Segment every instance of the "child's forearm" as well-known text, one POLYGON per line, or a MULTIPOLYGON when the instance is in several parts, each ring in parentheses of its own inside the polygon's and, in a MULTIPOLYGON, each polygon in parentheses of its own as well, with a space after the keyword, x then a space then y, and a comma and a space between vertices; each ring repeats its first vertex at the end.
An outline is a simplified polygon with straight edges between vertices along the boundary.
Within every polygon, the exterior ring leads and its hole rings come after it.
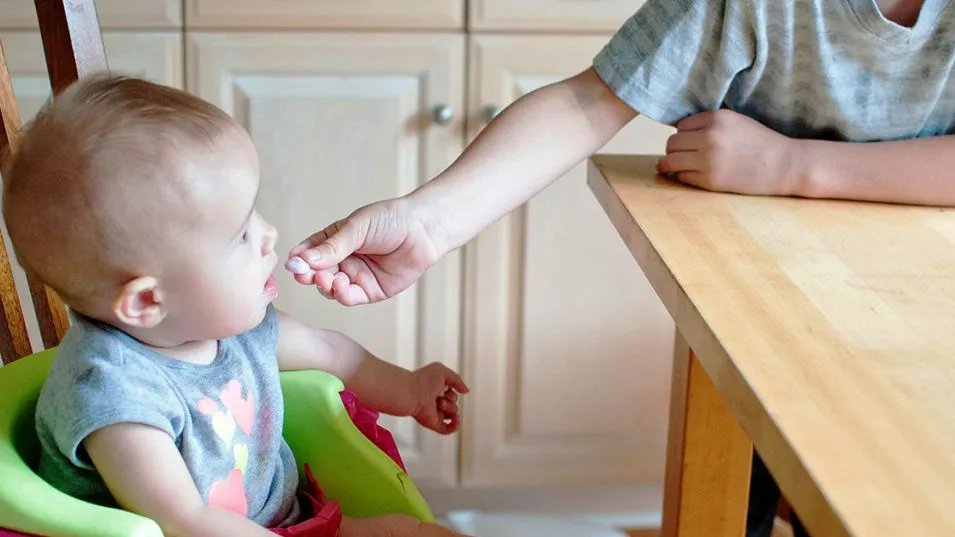
POLYGON ((276 311, 280 325, 276 356, 280 370, 318 369, 327 372, 339 378, 364 404, 384 413, 400 416, 409 416, 416 410, 413 387, 414 377, 411 372, 377 358, 354 340, 336 331, 312 327, 281 311, 276 311))
POLYGON ((955 206, 955 135, 888 142, 858 143, 798 140, 801 167, 796 195, 817 198, 850 199, 868 201, 943 206, 955 206))
POLYGON ((214 507, 205 507, 196 511, 194 515, 172 527, 165 526, 161 529, 170 537, 233 537, 239 535, 253 537, 275 537, 275 534, 252 521, 247 518, 226 510, 214 507))
POLYGON ((636 112, 618 98, 602 81, 592 68, 579 75, 529 93, 508 107, 478 136, 452 165, 437 178, 425 184, 409 197, 424 214, 422 220, 435 223, 430 233, 443 254, 462 245, 487 226, 526 201, 608 142, 618 131, 636 116, 636 112))
POLYGON ((399 416, 409 416, 416 410, 413 387, 414 377, 412 372, 378 358, 350 338, 334 331, 324 331, 324 339, 336 352, 338 358, 329 372, 340 378, 348 389, 353 392, 365 405, 387 414, 399 416))

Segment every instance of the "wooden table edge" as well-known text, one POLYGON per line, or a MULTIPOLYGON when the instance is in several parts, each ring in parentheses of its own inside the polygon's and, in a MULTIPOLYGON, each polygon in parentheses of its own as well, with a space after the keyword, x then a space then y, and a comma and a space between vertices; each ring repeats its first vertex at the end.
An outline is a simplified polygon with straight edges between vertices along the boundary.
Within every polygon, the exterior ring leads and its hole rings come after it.
POLYGON ((587 160, 587 184, 676 324, 678 331, 682 335, 738 421, 740 426, 775 477, 780 487, 806 527, 814 534, 838 537, 851 535, 841 518, 834 512, 817 485, 801 463, 791 446, 744 379, 735 364, 664 260, 608 181, 601 167, 607 160, 625 158, 656 158, 613 155, 597 155, 587 160), (753 435, 756 430, 767 434, 753 435))

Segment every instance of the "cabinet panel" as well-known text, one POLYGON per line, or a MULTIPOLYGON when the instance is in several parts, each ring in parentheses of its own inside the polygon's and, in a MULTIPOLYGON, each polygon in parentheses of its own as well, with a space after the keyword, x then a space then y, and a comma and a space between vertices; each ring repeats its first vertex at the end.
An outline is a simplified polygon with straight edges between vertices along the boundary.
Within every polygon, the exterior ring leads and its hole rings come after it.
MULTIPOLYGON (((367 203, 404 194, 443 169, 462 149, 464 121, 459 115, 443 126, 431 121, 431 108, 444 104, 460 112, 463 102, 463 39, 456 36, 424 35, 280 34, 197 34, 189 36, 187 58, 190 90, 228 111, 250 132, 260 151, 262 178, 258 209, 280 232, 277 250, 281 256, 303 238, 367 203)), ((317 325, 344 331, 382 358, 412 369, 436 360, 459 368, 460 261, 456 253, 443 260, 412 288, 390 301, 349 309, 321 297, 315 290, 298 285, 281 267, 277 275, 279 290, 276 306, 317 325)), ((412 477, 423 485, 452 485, 457 479, 457 435, 443 438, 408 419, 382 419, 395 434, 412 477)))
MULTIPOLYGON (((662 484, 674 329, 671 319, 586 186, 583 163, 525 205, 492 226, 467 246, 464 357, 474 393, 468 402, 463 453, 463 481, 470 485, 612 484, 662 484)), ((606 37, 476 36, 471 43, 469 135, 474 137, 484 125, 483 109, 502 106, 539 87, 583 70, 606 41, 606 37)), ((601 151, 624 153, 662 153, 672 129, 638 117, 601 151)))

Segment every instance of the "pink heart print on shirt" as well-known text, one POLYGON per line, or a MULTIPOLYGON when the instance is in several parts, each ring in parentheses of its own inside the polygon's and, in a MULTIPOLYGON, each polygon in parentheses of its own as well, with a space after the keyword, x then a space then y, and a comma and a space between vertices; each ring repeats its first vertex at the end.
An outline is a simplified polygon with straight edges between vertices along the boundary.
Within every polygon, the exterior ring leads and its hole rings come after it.
POLYGON ((209 398, 202 398, 197 403, 197 409, 201 415, 210 418, 212 427, 217 436, 225 443, 228 449, 221 454, 224 456, 231 455, 233 468, 226 479, 215 481, 208 490, 207 505, 223 508, 247 517, 247 498, 244 491, 243 477, 249 462, 249 451, 247 445, 239 439, 235 438, 236 427, 240 428, 247 436, 251 436, 255 416, 254 397, 250 392, 244 399, 242 395, 242 385, 234 378, 224 386, 219 395, 225 410, 221 410, 217 402, 209 398))
POLYGON ((220 480, 213 483, 209 490, 207 505, 223 508, 236 513, 247 518, 247 500, 244 492, 242 472, 237 469, 233 469, 229 474, 226 480, 220 480))
POLYGON ((242 396, 242 388, 238 381, 234 380, 230 380, 222 391, 220 397, 227 410, 231 413, 236 422, 246 435, 250 435, 254 420, 254 395, 250 392, 245 399, 242 396))

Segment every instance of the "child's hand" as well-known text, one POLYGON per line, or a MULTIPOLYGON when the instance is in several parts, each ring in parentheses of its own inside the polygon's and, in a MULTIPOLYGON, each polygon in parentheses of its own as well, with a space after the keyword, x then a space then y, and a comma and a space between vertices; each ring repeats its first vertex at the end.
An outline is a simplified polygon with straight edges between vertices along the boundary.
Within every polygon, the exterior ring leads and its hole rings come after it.
POLYGON ((677 126, 678 132, 668 139, 665 156, 657 163, 660 173, 674 174, 677 180, 707 190, 755 195, 795 195, 799 179, 796 167, 799 163, 797 152, 799 146, 795 140, 779 134, 747 116, 728 110, 720 110, 697 114, 680 121, 677 126))
POLYGON ((449 434, 454 432, 458 429, 460 421, 457 403, 458 393, 467 393, 469 389, 459 375, 442 364, 438 363, 433 363, 413 372, 416 403, 412 416, 422 425, 441 434, 449 434))

